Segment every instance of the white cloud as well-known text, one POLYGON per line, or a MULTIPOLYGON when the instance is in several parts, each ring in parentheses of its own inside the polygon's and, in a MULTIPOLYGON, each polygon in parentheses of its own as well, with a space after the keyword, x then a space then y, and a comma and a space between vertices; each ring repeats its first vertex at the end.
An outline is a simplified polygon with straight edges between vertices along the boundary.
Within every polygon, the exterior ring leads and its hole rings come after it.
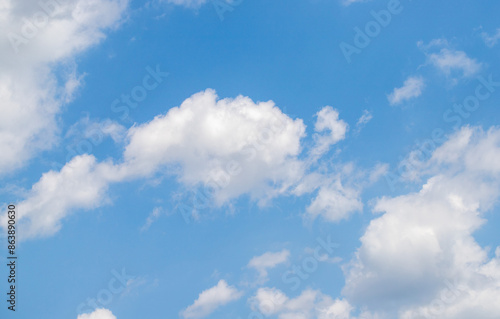
POLYGON ((311 255, 320 262, 325 262, 329 263, 334 264, 340 263, 343 259, 340 257, 336 256, 332 256, 330 257, 328 253, 326 253, 322 255, 318 255, 316 249, 317 248, 307 247, 304 250, 305 253, 311 255))
POLYGON ((358 120, 356 124, 356 131, 359 133, 364 126, 369 122, 372 120, 373 116, 371 112, 367 110, 364 110, 361 117, 358 120))
POLYGON ((158 284, 157 279, 151 282, 145 277, 135 277, 127 280, 125 288, 121 294, 121 296, 125 296, 130 294, 134 291, 138 290, 141 287, 146 285, 146 284, 150 283, 150 286, 154 286, 158 284))
MULTIPOLYGON (((51 236, 61 228, 61 220, 77 209, 92 209, 103 205, 108 202, 106 191, 111 182, 122 180, 125 176, 120 169, 109 162, 98 163, 92 155, 82 155, 74 158, 58 172, 50 171, 44 174, 38 182, 34 184, 28 194, 27 198, 19 203, 20 208, 18 215, 18 222, 23 228, 22 239, 40 236, 51 236)), ((5 222, 6 215, 2 215, 0 219, 5 222)))
POLYGON ((363 207, 363 203, 361 197, 362 190, 366 187, 374 183, 388 171, 388 164, 377 163, 373 168, 366 170, 358 167, 352 162, 331 165, 327 170, 320 169, 314 170, 304 176, 294 187, 290 194, 298 196, 317 191, 317 193, 306 208, 305 220, 312 221, 319 217, 325 221, 335 223, 348 218, 354 213, 362 211, 363 207))
POLYGON ((369 174, 369 176, 368 180, 370 183, 374 183, 379 180, 382 176, 386 175, 389 169, 389 165, 385 163, 379 163, 375 165, 375 166, 371 171, 369 174))
POLYGON ((170 3, 176 5, 184 6, 190 8, 198 8, 200 7, 208 1, 206 0, 166 0, 167 3, 170 3))
POLYGON ((339 112, 330 106, 325 106, 316 114, 317 118, 315 125, 315 131, 319 133, 314 134, 315 145, 311 152, 310 156, 315 160, 329 150, 330 146, 335 144, 344 139, 345 139, 346 133, 348 129, 348 125, 343 120, 339 119, 339 112), (326 131, 326 133, 320 135, 320 133, 326 131))
MULTIPOLYGON (((113 141, 117 143, 122 141, 125 137, 125 133, 126 131, 125 127, 115 121, 105 120, 105 121, 98 123, 102 132, 105 136, 107 135, 111 137, 113 141)), ((89 132, 86 134, 90 134, 93 132, 89 132)))
POLYGON ((428 61, 435 67, 442 72, 447 76, 451 76, 457 74, 463 77, 469 77, 474 75, 480 71, 482 64, 476 60, 468 57, 466 53, 462 51, 454 50, 447 48, 443 48, 437 53, 433 53, 428 55, 428 61))
POLYGON ((239 291, 233 286, 228 286, 225 280, 220 280, 217 285, 200 293, 198 299, 195 300, 194 303, 181 312, 181 315, 185 318, 202 318, 208 316, 218 308, 242 297, 243 293, 239 291))
POLYGON ((332 222, 337 222, 341 220, 346 219, 353 213, 362 210, 363 205, 360 199, 359 191, 352 188, 343 186, 340 179, 337 179, 329 185, 324 186, 319 189, 318 193, 306 210, 310 217, 313 219, 321 215, 325 220, 332 222))
POLYGON ((350 314, 353 308, 347 301, 338 299, 334 300, 330 297, 318 291, 309 289, 303 291, 300 295, 295 298, 290 298, 277 288, 260 288, 256 293, 249 301, 254 311, 257 311, 267 317, 272 316, 276 316, 280 319, 293 319, 297 318, 304 319, 354 319, 350 314))
POLYGON ((75 157, 58 172, 52 171, 44 174, 20 204, 24 206, 23 213, 19 215, 19 222, 27 223, 26 237, 51 235, 59 230, 61 220, 75 210, 99 207, 106 203, 106 191, 110 184, 128 179, 148 177, 167 166, 180 165, 179 180, 190 188, 204 184, 217 190, 215 199, 219 205, 246 192, 261 200, 271 198, 283 193, 303 176, 304 164, 295 157, 301 152, 300 140, 305 134, 305 127, 301 119, 293 120, 283 113, 271 102, 254 103, 250 98, 240 96, 235 99, 218 100, 214 91, 206 90, 185 100, 180 107, 175 107, 148 123, 133 127, 128 132, 129 142, 124 151, 124 158, 119 165, 108 161, 97 163, 93 156, 85 155, 75 157))
POLYGON ((461 169, 476 170, 480 167, 479 164, 483 167, 487 167, 490 169, 497 167, 496 170, 500 170, 499 167, 496 166, 494 156, 498 156, 497 151, 495 134, 496 128, 490 129, 487 134, 489 137, 482 140, 482 142, 477 144, 465 159, 463 153, 471 142, 471 138, 479 135, 478 128, 472 129, 468 127, 464 127, 451 139, 433 152, 429 160, 425 161, 421 159, 423 155, 413 150, 409 155, 400 165, 404 165, 405 170, 403 176, 405 179, 413 181, 420 181, 425 174, 437 174, 440 167, 444 165, 449 165, 456 162, 460 159, 466 160, 467 167, 461 169))
POLYGON ((0 176, 21 167, 40 151, 49 149, 57 144, 59 131, 56 119, 63 105, 71 101, 75 91, 80 85, 82 77, 77 74, 76 65, 72 60, 78 54, 105 38, 104 32, 118 25, 127 6, 127 1, 121 0, 71 0, 51 3, 56 5, 42 6, 37 0, 17 1, 6 0, 1 3, 0 22, 0 51, 2 55, 0 62, 0 99, 2 103, 0 110, 0 149, 4 155, 0 160, 0 176), (55 67, 63 70, 55 73, 55 67))
POLYGON ((126 135, 127 128, 115 121, 107 119, 102 121, 92 120, 87 116, 86 116, 71 126, 66 133, 65 138, 72 138, 79 141, 83 139, 89 141, 95 145, 101 144, 106 136, 110 137, 117 143, 123 141, 126 135))
POLYGON ((372 0, 342 0, 342 4, 345 6, 348 6, 354 3, 359 3, 371 1, 372 0))
MULTIPOLYGON (((199 8, 203 5, 210 2, 213 2, 213 0, 159 0, 161 1, 165 1, 172 4, 182 6, 193 9, 197 9, 199 8)), ((221 3, 226 3, 230 5, 237 2, 242 1, 240 0, 222 0, 221 3)), ((218 3, 214 2, 214 5, 218 3)))
POLYGON ((497 44, 500 39, 500 29, 499 27, 496 31, 496 33, 490 36, 488 33, 484 32, 481 33, 481 35, 486 45, 491 48, 492 47, 493 47, 497 44))
POLYGON ((141 227, 140 231, 142 232, 147 231, 154 222, 160 217, 163 212, 163 209, 160 207, 155 207, 148 217, 147 218, 145 224, 141 227))
POLYGON ((433 318, 454 319, 477 318, 495 318, 500 316, 500 307, 488 301, 500 298, 499 256, 489 259, 486 248, 481 247, 472 236, 484 223, 484 213, 491 209, 500 196, 500 165, 498 161, 500 154, 500 129, 493 128, 485 132, 479 128, 464 127, 436 150, 428 161, 422 165, 422 174, 431 176, 418 192, 391 198, 386 197, 378 199, 373 210, 385 213, 371 222, 361 240, 362 244, 350 265, 346 269, 346 285, 343 291, 351 303, 366 306, 389 314, 389 318, 398 314, 401 319, 433 318))
POLYGON ((289 299, 283 292, 278 289, 274 288, 259 288, 255 296, 249 299, 250 304, 251 304, 253 309, 257 310, 265 316, 269 316, 275 314, 283 309, 285 304, 289 299))
POLYGON ((305 135, 305 127, 301 119, 293 120, 283 113, 272 101, 255 103, 248 97, 239 96, 234 99, 219 99, 213 90, 208 90, 196 94, 184 101, 181 106, 172 108, 164 115, 158 116, 150 122, 133 128, 128 132, 130 141, 125 150, 124 157, 131 170, 142 176, 148 175, 167 165, 180 165, 179 180, 186 185, 193 187, 203 185, 215 189, 215 199, 218 205, 247 192, 254 198, 271 198, 286 191, 294 181, 302 176, 303 164, 295 158, 301 151, 300 139, 305 135))
POLYGON ((248 267, 256 269, 259 273, 258 283, 261 284, 268 280, 268 270, 273 268, 280 264, 287 262, 291 252, 285 249, 281 251, 273 253, 274 252, 267 252, 262 255, 254 257, 251 259, 247 266, 248 267))
POLYGON ((420 96, 425 85, 423 77, 419 77, 413 76, 415 77, 410 77, 406 79, 402 87, 394 89, 392 93, 388 95, 388 99, 391 105, 396 105, 416 97, 420 96))
MULTIPOLYGON (((222 205, 244 193, 261 204, 280 195, 301 195, 312 192, 321 187, 318 198, 310 206, 309 211, 313 216, 322 215, 328 220, 336 221, 361 208, 358 198, 361 187, 344 186, 341 179, 355 172, 352 164, 343 166, 344 173, 335 175, 327 171, 317 174, 313 172, 317 157, 313 162, 307 155, 305 160, 298 159, 303 147, 301 141, 305 134, 305 126, 301 119, 292 119, 275 106, 272 101, 255 103, 248 97, 239 96, 234 99, 219 99, 213 90, 208 89, 192 96, 176 107, 146 123, 132 127, 126 134, 126 144, 122 159, 115 163, 109 160, 98 163, 92 155, 76 156, 58 172, 52 171, 45 173, 20 202, 25 208, 18 221, 27 225, 26 237, 49 236, 60 230, 62 220, 75 211, 95 208, 109 203, 106 193, 110 184, 127 180, 152 177, 156 174, 174 175, 182 185, 189 189, 206 188, 201 191, 209 191, 209 204, 222 205)), ((322 149, 316 155, 324 153, 332 144, 344 138, 348 125, 338 118, 338 112, 330 107, 325 107, 319 112, 315 128, 316 132, 314 150, 322 149)), ((76 124, 79 129, 69 130, 68 137, 74 136, 73 131, 78 131, 83 127, 83 137, 92 138, 95 127, 121 142, 124 128, 111 121, 95 122, 84 119, 76 124)), ((147 221, 144 230, 151 224, 147 221)))
POLYGON ((112 313, 110 310, 105 309, 101 308, 103 309, 97 309, 93 312, 91 313, 78 315, 77 319, 116 319, 116 318, 112 313))

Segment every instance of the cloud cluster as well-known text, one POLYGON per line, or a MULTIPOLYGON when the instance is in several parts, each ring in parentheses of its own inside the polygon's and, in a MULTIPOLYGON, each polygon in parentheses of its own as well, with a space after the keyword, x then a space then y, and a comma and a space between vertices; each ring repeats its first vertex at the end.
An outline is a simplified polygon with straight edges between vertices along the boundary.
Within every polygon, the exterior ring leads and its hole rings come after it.
POLYGON ((427 180, 419 191, 393 197, 383 197, 374 201, 374 212, 383 214, 372 220, 361 238, 361 245, 350 262, 343 266, 346 282, 342 292, 344 299, 335 299, 316 290, 306 289, 293 299, 277 288, 260 287, 248 301, 252 309, 267 317, 276 317, 280 319, 299 318, 420 319, 425 318, 462 319, 471 318, 492 319, 500 316, 500 308, 494 300, 500 299, 500 247, 493 248, 494 255, 490 258, 489 247, 480 247, 473 235, 486 222, 485 214, 495 206, 500 196, 500 132, 500 128, 493 127, 486 131, 479 127, 464 127, 452 135, 421 164, 417 173, 427 180))
MULTIPOLYGON (((382 215, 372 220, 360 240, 361 244, 353 259, 343 267, 346 279, 343 291, 344 299, 335 299, 316 290, 306 289, 298 296, 291 298, 278 288, 260 287, 248 301, 252 309, 264 316, 282 319, 302 318, 383 319, 418 319, 427 318, 460 319, 472 318, 491 319, 500 317, 500 308, 495 301, 500 297, 500 247, 496 247, 494 257, 489 257, 488 248, 481 247, 474 238, 474 233, 486 222, 484 214, 492 209, 500 196, 500 128, 493 127, 486 131, 479 127, 465 127, 453 134, 420 165, 417 174, 426 181, 418 191, 393 197, 383 197, 374 201, 374 212, 382 215)), ((289 254, 287 250, 276 253, 271 252, 252 258, 249 265, 267 277, 267 270, 289 259, 289 254)), ((311 174, 306 184, 321 185, 322 179, 320 175, 311 174)), ((336 197, 331 195, 323 198, 330 199, 336 197)))
MULTIPOLYGON (((281 290, 274 288, 266 288, 259 288, 255 295, 248 300, 252 306, 253 310, 258 312, 267 317, 271 316, 281 319, 291 319, 295 318, 306 319, 355 319, 351 314, 353 308, 345 299, 333 299, 329 296, 321 293, 320 291, 309 289, 304 290, 300 295, 294 298, 290 298, 284 294, 281 290)), ((362 318, 369 319, 364 314, 362 318)))
MULTIPOLYGON (((107 161, 99 162, 91 155, 80 155, 75 157, 60 170, 47 172, 27 193, 27 197, 19 204, 24 207, 17 220, 26 225, 25 237, 50 236, 59 230, 63 219, 74 211, 99 207, 108 203, 106 193, 111 184, 127 180, 152 177, 159 173, 174 176, 185 187, 193 189, 202 188, 209 191, 216 205, 221 205, 246 193, 257 201, 266 201, 280 195, 312 193, 323 184, 324 188, 307 211, 315 216, 324 215, 329 220, 335 221, 345 218, 352 212, 361 208, 359 201, 359 190, 343 186, 338 177, 331 179, 325 174, 319 177, 322 183, 300 188, 316 175, 307 172, 314 163, 336 143, 345 138, 347 124, 339 118, 338 111, 328 106, 321 109, 317 114, 312 155, 303 160, 298 157, 304 148, 302 142, 306 128, 301 119, 292 119, 282 112, 272 101, 256 103, 247 97, 239 96, 233 99, 219 99, 214 90, 207 89, 188 98, 180 106, 169 109, 165 114, 159 115, 149 122, 134 126, 124 133, 123 128, 104 121, 112 136, 117 135, 119 141, 126 135, 123 156, 119 162, 107 161)), ((77 125, 84 127, 86 137, 97 124, 85 120, 77 125)))
POLYGON ((374 210, 385 214, 371 222, 361 240, 362 244, 350 265, 346 269, 346 285, 343 291, 351 302, 384 312, 400 313, 401 318, 408 319, 437 316, 444 319, 479 318, 492 318, 500 316, 499 308, 488 301, 500 298, 499 256, 488 258, 488 251, 476 242, 472 234, 484 224, 484 213, 492 208, 500 194, 500 166, 497 159, 500 155, 500 129, 492 128, 486 132, 479 128, 464 127, 435 151, 430 159, 422 165, 421 175, 429 177, 420 191, 392 198, 383 197, 376 202, 374 210))
POLYGON ((59 131, 57 120, 61 107, 72 100, 76 89, 80 86, 82 79, 73 60, 75 56, 103 39, 106 31, 119 25, 127 6, 127 0, 96 0, 40 1, 30 0, 21 2, 9 0, 5 0, 0 3, 0 50, 2 54, 0 61, 0 98, 2 105, 0 112, 0 149, 4 155, 0 159, 0 175, 6 174, 25 165, 28 160, 41 151, 49 149, 57 144, 59 131))
MULTIPOLYGON (((482 69, 483 64, 470 57, 463 51, 457 50, 452 47, 446 39, 434 39, 425 45, 421 40, 416 44, 426 56, 426 64, 431 66, 441 74, 445 76, 450 80, 451 84, 456 84, 458 80, 476 75, 482 69)), ((426 84, 426 80, 421 76, 410 76, 404 82, 403 86, 394 88, 392 92, 386 96, 391 105, 398 105, 402 103, 421 96, 426 84)))
POLYGON ((491 35, 487 34, 489 33, 483 32, 481 33, 481 37, 482 37, 486 45, 491 48, 495 46, 498 42, 500 39, 500 28, 497 28, 495 33, 491 35))

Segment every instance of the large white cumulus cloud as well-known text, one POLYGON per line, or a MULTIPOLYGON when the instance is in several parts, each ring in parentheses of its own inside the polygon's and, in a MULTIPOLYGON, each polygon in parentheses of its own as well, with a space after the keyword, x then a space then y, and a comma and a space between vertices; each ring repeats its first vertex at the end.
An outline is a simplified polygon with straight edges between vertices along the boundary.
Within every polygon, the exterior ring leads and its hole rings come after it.
MULTIPOLYGON (((349 183, 344 184, 343 179, 354 172, 352 164, 346 165, 345 173, 333 174, 325 170, 320 174, 314 172, 332 146, 345 138, 348 127, 334 107, 324 106, 316 115, 315 131, 310 147, 304 141, 306 127, 301 119, 293 119, 284 113, 272 101, 256 102, 249 97, 219 98, 214 90, 207 89, 188 98, 177 107, 173 107, 148 122, 134 125, 126 133, 124 127, 120 134, 125 137, 125 145, 122 157, 117 161, 97 162, 93 155, 76 156, 59 171, 49 171, 26 192, 27 196, 19 203, 23 208, 18 217, 20 222, 26 224, 25 237, 50 236, 60 229, 62 220, 77 210, 92 209, 109 203, 106 193, 111 184, 133 179, 149 178, 160 175, 174 176, 182 186, 192 190, 202 189, 203 196, 209 195, 211 203, 219 207, 242 195, 247 195, 261 205, 278 196, 287 195, 298 196, 319 191, 306 210, 309 217, 323 216, 326 220, 336 222, 346 218, 363 207, 360 198, 361 187, 349 183)), ((44 118, 48 121, 53 121, 59 107, 55 107, 52 115, 44 118)), ((46 136, 34 131, 28 131, 46 140, 46 136)), ((199 207, 188 207, 195 211, 199 207)))
POLYGON ((130 168, 141 175, 147 175, 157 170, 160 166, 177 164, 181 166, 180 180, 187 185, 205 184, 220 189, 217 194, 219 203, 244 193, 250 193, 258 197, 264 194, 286 190, 289 184, 301 176, 302 165, 294 159, 301 151, 301 139, 305 134, 305 127, 301 119, 292 120, 271 102, 254 103, 249 97, 238 96, 234 99, 219 99, 213 90, 206 90, 187 99, 178 107, 172 108, 164 115, 158 116, 150 122, 131 129, 129 133, 130 142, 125 149, 124 157, 130 168))
POLYGON ((386 312, 399 313, 399 317, 404 319, 433 318, 458 319, 467 318, 500 318, 500 308, 490 301, 500 299, 500 289, 498 251, 494 258, 488 258, 488 251, 476 242, 473 235, 485 221, 483 214, 490 209, 500 195, 500 169, 498 160, 500 153, 500 129, 492 128, 486 132, 479 128, 464 127, 434 152, 430 160, 422 164, 422 174, 431 175, 420 191, 392 198, 385 197, 378 200, 374 211, 385 213, 372 221, 361 239, 362 244, 350 266, 345 269, 347 277, 344 292, 350 301, 386 312))

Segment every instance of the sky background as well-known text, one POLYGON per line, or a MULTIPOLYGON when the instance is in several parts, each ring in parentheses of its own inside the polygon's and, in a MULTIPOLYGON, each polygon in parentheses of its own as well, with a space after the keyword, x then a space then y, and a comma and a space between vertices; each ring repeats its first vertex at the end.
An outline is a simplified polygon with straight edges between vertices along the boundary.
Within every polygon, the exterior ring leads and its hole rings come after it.
MULTIPOLYGON (((5 233, 7 204, 15 203, 18 210, 17 310, 13 314, 2 300, 1 318, 99 319, 172 318, 387 319, 492 319, 500 317, 500 250, 498 198, 500 194, 500 60, 499 1, 325 0, 169 0, 145 2, 120 0, 0 1, 0 150, 2 257, 8 253, 5 233)), ((7 293, 7 266, 0 267, 0 291, 7 293)))

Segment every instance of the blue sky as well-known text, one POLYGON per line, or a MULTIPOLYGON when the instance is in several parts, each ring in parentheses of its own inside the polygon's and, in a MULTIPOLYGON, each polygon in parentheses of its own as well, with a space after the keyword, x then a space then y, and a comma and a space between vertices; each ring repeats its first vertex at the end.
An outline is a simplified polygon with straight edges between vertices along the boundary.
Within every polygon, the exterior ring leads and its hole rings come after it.
MULTIPOLYGON (((18 257, 15 313, 2 301, 1 318, 100 319, 170 318, 389 319, 494 319, 500 317, 500 250, 498 204, 500 193, 500 129, 498 125, 500 98, 500 28, 497 17, 499 2, 380 0, 166 0, 146 2, 120 0, 0 1, 0 100, 0 149, 2 256, 7 256, 7 204, 17 204, 18 257)), ((1 291, 7 292, 8 267, 0 267, 1 291)))

